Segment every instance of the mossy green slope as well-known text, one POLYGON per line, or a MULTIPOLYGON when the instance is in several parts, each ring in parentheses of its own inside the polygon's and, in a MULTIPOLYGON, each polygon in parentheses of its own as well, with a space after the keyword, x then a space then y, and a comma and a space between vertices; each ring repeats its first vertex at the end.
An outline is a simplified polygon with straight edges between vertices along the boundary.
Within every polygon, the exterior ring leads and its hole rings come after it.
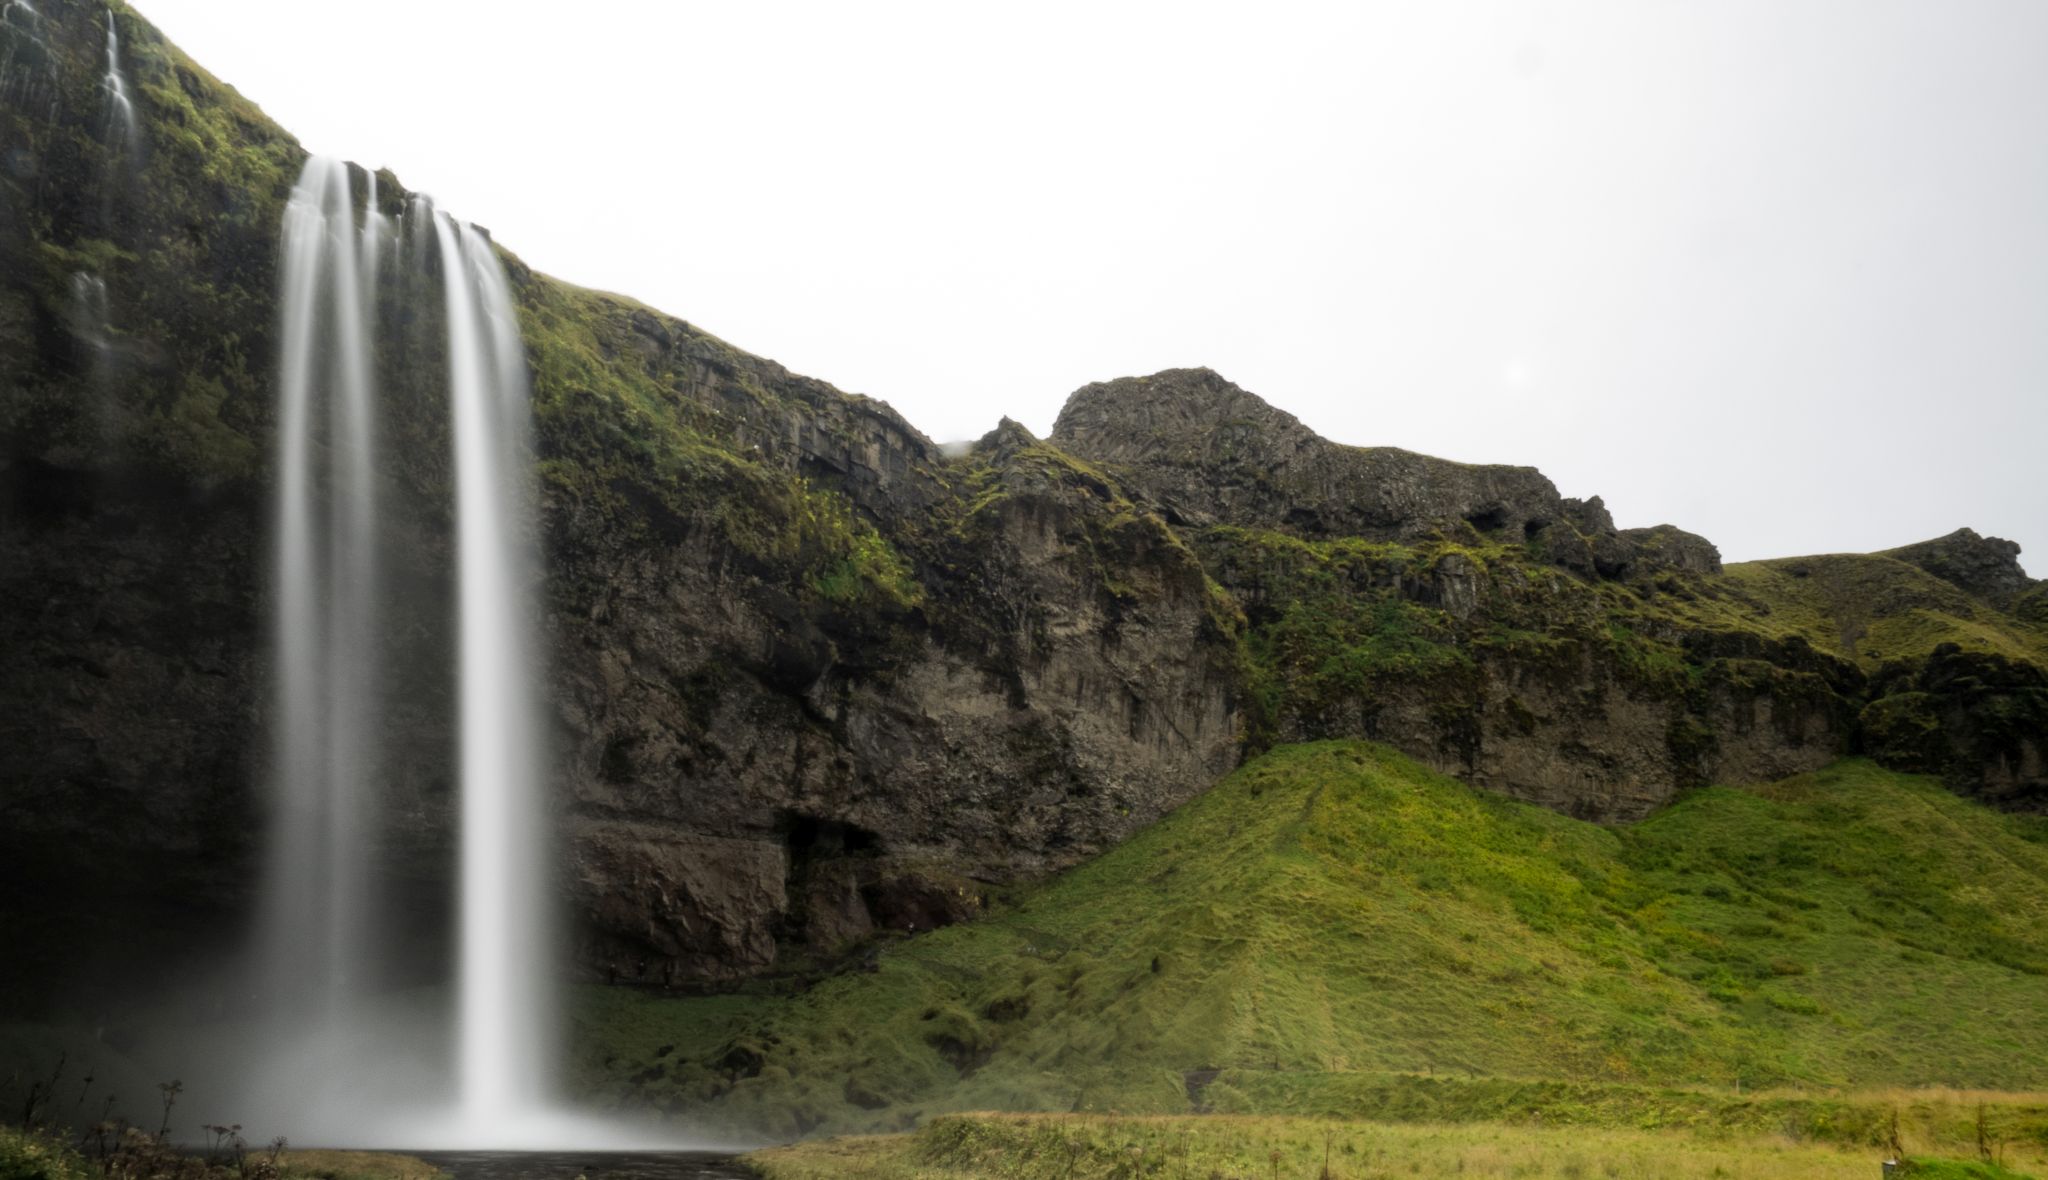
MULTIPOLYGON (((1816 649, 1854 661, 1873 672, 1887 660, 1920 658, 1942 643, 2048 667, 2048 632, 2036 623, 1996 609, 1950 583, 1884 554, 1840 554, 1753 562, 1728 566, 1719 580, 1727 593, 1714 604, 1732 613, 1726 623, 1766 634, 1803 637, 1816 649)), ((1668 608, 1681 617, 1713 618, 1711 611, 1674 603, 1668 608)))
MULTIPOLYGON (((788 388, 800 380, 703 332, 622 297, 578 288, 530 271, 508 254, 520 299, 522 329, 531 362, 542 475, 558 516, 601 519, 634 539, 672 544, 703 528, 757 568, 810 599, 889 612, 910 608, 923 596, 903 556, 843 492, 764 460, 744 440, 805 410, 788 388)), ((854 401, 831 390, 821 400, 854 401)))
POLYGON ((0 143, 10 163, 0 182, 0 434, 13 452, 35 445, 48 461, 175 476, 205 491, 248 478, 260 460, 251 438, 266 416, 276 225, 303 151, 246 99, 207 73, 119 0, 108 5, 52 6, 38 17, 0 20, 0 51, 9 63, 6 100, 0 103, 0 143), (101 78, 104 22, 118 27, 139 118, 136 140, 109 138, 101 78), (75 276, 102 281, 113 315, 93 359, 56 344, 63 332, 90 334, 71 298, 75 276))
POLYGON ((2048 1080, 2048 835, 2039 822, 1992 812, 1922 780, 1857 761, 1758 790, 1706 789, 1632 829, 1596 826, 1471 790, 1371 743, 1331 742, 1275 749, 1119 849, 1016 898, 992 917, 888 946, 866 972, 833 977, 803 995, 670 999, 593 989, 579 1008, 585 1086, 625 1106, 647 1103, 772 1133, 894 1124, 914 1112, 975 1108, 1187 1110, 1189 1072, 1220 1069, 1208 1101, 1254 1107, 1291 1102, 1279 1082, 1386 1072, 1692 1084, 1966 1084, 2019 1089, 2048 1080))

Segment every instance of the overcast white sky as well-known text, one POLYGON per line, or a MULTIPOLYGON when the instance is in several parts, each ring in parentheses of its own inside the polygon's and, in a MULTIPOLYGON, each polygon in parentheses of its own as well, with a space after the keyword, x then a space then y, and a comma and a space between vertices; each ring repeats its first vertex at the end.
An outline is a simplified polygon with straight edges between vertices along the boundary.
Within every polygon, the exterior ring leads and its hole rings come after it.
POLYGON ((1340 441, 1542 467, 1567 495, 1603 494, 1623 526, 1669 521, 1710 536, 1730 559, 1890 547, 1968 525, 2022 542, 2034 573, 2048 567, 2048 4, 2035 0, 1617 0, 1613 3, 1059 4, 414 0, 401 7, 286 0, 133 0, 174 39, 317 150, 392 169, 551 274, 635 296, 792 368, 889 401, 934 439, 979 436, 1006 413, 1045 434, 1067 393, 1090 380, 1206 364, 1340 441))

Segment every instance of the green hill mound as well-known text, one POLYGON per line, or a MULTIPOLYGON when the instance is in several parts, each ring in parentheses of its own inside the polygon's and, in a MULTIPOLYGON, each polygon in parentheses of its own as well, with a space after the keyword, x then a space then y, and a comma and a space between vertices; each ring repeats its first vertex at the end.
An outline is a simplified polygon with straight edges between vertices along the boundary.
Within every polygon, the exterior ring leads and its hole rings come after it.
POLYGON ((2048 824, 1983 808, 1924 780, 1855 760, 1759 789, 1702 789, 1638 826, 1610 829, 1472 790, 1374 744, 1335 741, 1272 750, 1124 846, 1000 906, 986 919, 889 944, 866 964, 794 996, 742 995, 681 999, 591 988, 580 1003, 579 1048, 585 1086, 600 1097, 773 1132, 897 1125, 916 1114, 980 1108, 1154 1111, 1312 1107, 1372 1074, 1433 1074, 1446 1081, 1537 1077, 1596 1086, 1961 1085, 2018 1089, 2048 1085, 2048 824))

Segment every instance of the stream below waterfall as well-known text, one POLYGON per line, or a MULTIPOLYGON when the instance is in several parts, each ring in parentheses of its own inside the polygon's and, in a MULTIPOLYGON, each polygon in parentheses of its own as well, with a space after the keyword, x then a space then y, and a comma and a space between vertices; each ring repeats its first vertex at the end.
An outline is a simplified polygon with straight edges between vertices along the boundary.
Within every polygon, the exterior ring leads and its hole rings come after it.
POLYGON ((612 1152, 596 1151, 530 1152, 480 1151, 430 1151, 409 1153, 459 1180, 604 1180, 754 1180, 754 1173, 729 1154, 702 1152, 612 1152))

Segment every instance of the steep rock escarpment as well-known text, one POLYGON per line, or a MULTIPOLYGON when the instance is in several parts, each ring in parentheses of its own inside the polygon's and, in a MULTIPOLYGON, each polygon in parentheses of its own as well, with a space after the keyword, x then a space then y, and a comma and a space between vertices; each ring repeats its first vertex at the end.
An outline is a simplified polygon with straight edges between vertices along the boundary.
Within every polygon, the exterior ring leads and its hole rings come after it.
MULTIPOLYGON (((623 472, 595 485, 596 454, 559 454, 548 510, 565 782, 574 817, 576 893, 588 917, 585 959, 612 977, 667 982, 763 971, 788 949, 824 954, 877 929, 925 929, 976 911, 984 884, 1043 874, 1105 849, 1197 791, 1236 762, 1237 618, 1169 528, 1064 456, 1029 440, 997 436, 953 461, 883 408, 834 396, 819 413, 807 382, 788 401, 741 378, 696 408, 735 419, 731 451, 706 450, 669 485, 623 472)), ((647 357, 648 373, 683 372, 678 390, 699 388, 694 362, 680 350, 647 357)), ((578 431, 543 429, 543 443, 567 447, 578 431)))
POLYGON ((1865 746, 1878 760, 1899 769, 1936 774, 1970 793, 2001 806, 2038 812, 2048 811, 2048 672, 2039 664, 1988 652, 1966 652, 1954 643, 1941 643, 1924 662, 1893 662, 1877 678, 1879 691, 1860 717, 1865 746))
POLYGON ((1694 784, 1767 782, 1817 767, 1845 754, 1868 753, 1892 768, 1939 774, 1956 790, 2008 807, 2039 810, 2047 787, 2048 701, 2039 679, 2048 665, 2048 629, 1905 563, 1882 555, 1808 558, 1733 566, 1718 574, 1663 573, 1621 581, 1577 577, 1521 547, 1450 542, 1311 541, 1272 531, 1225 525, 1194 531, 1190 539, 1214 577, 1242 604, 1248 623, 1247 727, 1256 744, 1351 736, 1374 737, 1472 783, 1589 819, 1639 819, 1694 784))
MULTIPOLYGON (((1669 593, 1653 586, 1586 580, 1517 548, 1422 541, 1407 544, 1350 540, 1312 542, 1261 530, 1219 525, 1197 533, 1194 543, 1214 575, 1242 604, 1249 626, 1251 731, 1258 745, 1357 735, 1381 740, 1465 781, 1588 819, 1638 819, 1700 782, 1763 782, 1823 765, 1850 749, 1863 674, 1854 664, 1814 651, 1805 641, 1689 627, 1656 609, 1655 600, 1669 593)), ((1703 576, 1670 585, 1687 595, 1716 594, 1703 576)))
POLYGON ((1590 819, 1639 819, 1696 782, 1766 780, 1817 767, 1850 747, 1861 675, 1853 665, 1781 646, 1739 651, 1653 617, 1638 626, 1637 607, 1664 589, 1692 595, 1722 571, 1711 543, 1671 526, 1619 531, 1601 500, 1568 500, 1534 468, 1463 465, 1395 449, 1346 447, 1320 438, 1295 419, 1208 370, 1177 370, 1083 387, 1062 409, 1052 440, 1125 478, 1187 534, 1213 576, 1241 603, 1249 624, 1254 681, 1248 725, 1258 744, 1360 735, 1385 741, 1465 780, 1590 819))
POLYGON ((1254 745, 1357 735, 1381 740, 1466 781, 1590 819, 1638 819, 1696 783, 1772 781, 1866 749, 1896 767, 1939 771, 1955 788, 2015 806, 2033 805, 2048 735, 2026 675, 2048 663, 2048 637, 2027 611, 2034 585, 2017 566, 2017 545, 1969 532, 1871 557, 1793 559, 1725 570, 1709 541, 1671 526, 1618 530, 1600 499, 1566 500, 1533 468, 1467 466, 1391 449, 1341 447, 1208 370, 1177 370, 1083 387, 1062 410, 1053 441, 1115 473, 1182 530, 1214 578, 1240 602, 1248 622, 1247 728, 1254 745), (1946 642, 1977 650, 1999 669, 1959 679, 1940 672, 1946 642), (1913 686, 1928 678, 1956 688, 1937 698, 1913 686))
MULTIPOLYGON (((1587 817, 1636 818, 1696 782, 1771 780, 1860 749, 2018 806, 2040 797, 2047 606, 2001 542, 1962 534, 1887 555, 1722 566, 1711 543, 1672 527, 1618 530, 1601 501, 1564 499, 1539 472, 1335 445, 1205 369, 1113 381, 1077 392, 1048 441, 1007 422, 963 456, 949 457, 882 403, 834 390, 633 302, 559 284, 506 257, 531 366, 540 469, 552 758, 579 970, 588 976, 682 986, 828 962, 875 931, 929 928, 976 912, 988 884, 1044 874, 1104 850, 1203 789, 1250 748, 1315 736, 1376 736, 1472 782, 1587 817)), ((267 663, 278 226, 304 151, 125 8, 55 0, 0 22, 0 594, 0 888, 35 905, 5 912, 9 1002, 22 982, 121 974, 81 960, 80 931, 118 961, 239 931, 260 872, 271 705, 267 663), (136 126, 109 118, 106 20, 117 21, 136 126)), ((388 582, 382 862, 429 939, 447 888, 452 806, 449 460, 437 291, 389 288, 375 308, 383 424, 383 576, 388 582)), ((383 214, 403 218, 410 194, 387 172, 373 186, 383 214)))
MULTIPOLYGON (((507 256, 532 367, 541 477, 553 756, 581 969, 594 976, 664 982, 728 979, 831 953, 876 928, 926 928, 974 911, 986 884, 1054 870, 1110 845, 1192 795, 1236 762, 1236 618, 1165 525, 1053 451, 997 447, 954 461, 884 405, 796 375, 637 304, 556 284, 507 256)), ((97 974, 72 943, 103 924, 118 957, 158 933, 167 946, 238 933, 260 878, 271 705, 267 664, 279 223, 304 151, 125 8, 54 1, 0 23, 8 70, 0 119, 0 643, 10 656, 0 680, 0 865, 34 907, 8 907, 9 985, 97 974), (106 21, 116 22, 137 125, 109 120, 106 21), (114 899, 49 884, 121 877, 114 899), (179 915, 145 918, 136 897, 181 898, 179 915)), ((438 290, 387 284, 374 315, 382 388, 382 575, 388 583, 381 859, 430 932, 447 890, 452 807, 450 474, 438 290)), ((410 195, 386 172, 374 187, 384 215, 402 217, 410 195)))

